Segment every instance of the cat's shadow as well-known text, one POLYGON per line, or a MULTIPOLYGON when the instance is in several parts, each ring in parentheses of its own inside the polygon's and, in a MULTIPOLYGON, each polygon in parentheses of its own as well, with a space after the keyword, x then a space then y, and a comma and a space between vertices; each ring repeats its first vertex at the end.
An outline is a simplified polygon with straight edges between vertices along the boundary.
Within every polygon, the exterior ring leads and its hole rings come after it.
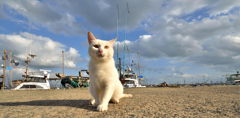
POLYGON ((18 106, 22 105, 33 106, 65 106, 78 108, 85 109, 92 111, 96 111, 96 108, 92 107, 94 106, 89 105, 89 101, 91 100, 33 100, 35 101, 21 102, 10 102, 0 103, 0 105, 5 106, 18 106))

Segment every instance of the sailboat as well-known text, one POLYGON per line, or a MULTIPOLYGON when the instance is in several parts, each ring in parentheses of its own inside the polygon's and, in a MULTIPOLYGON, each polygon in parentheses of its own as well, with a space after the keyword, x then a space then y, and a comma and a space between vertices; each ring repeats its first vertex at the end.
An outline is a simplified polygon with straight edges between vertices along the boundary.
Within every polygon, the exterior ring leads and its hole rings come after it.
MULTIPOLYGON (((126 11, 125 28, 125 32, 124 47, 123 64, 123 72, 121 72, 121 62, 120 58, 118 58, 119 57, 118 48, 118 43, 117 41, 117 68, 119 72, 120 78, 119 78, 122 83, 124 87, 147 87, 145 86, 141 86, 140 82, 138 81, 144 80, 139 77, 141 77, 140 74, 140 70, 139 72, 139 76, 135 74, 135 72, 131 70, 133 69, 128 67, 128 65, 126 70, 125 67, 125 53, 126 49, 125 51, 126 43, 126 37, 127 21, 127 14, 130 13, 128 5, 128 2, 127 4, 126 11)), ((117 20, 117 38, 118 36, 118 22, 119 16, 118 3, 117 6, 117 13, 118 11, 117 20)), ((128 51, 128 46, 127 49, 128 51)))

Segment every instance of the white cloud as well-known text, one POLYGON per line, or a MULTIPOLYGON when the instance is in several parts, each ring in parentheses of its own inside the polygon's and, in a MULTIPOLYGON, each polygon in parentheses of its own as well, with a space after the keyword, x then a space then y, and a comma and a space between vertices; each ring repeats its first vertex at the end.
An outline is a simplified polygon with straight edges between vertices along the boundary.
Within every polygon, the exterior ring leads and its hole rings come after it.
POLYGON ((176 60, 171 60, 169 63, 173 64, 180 63, 180 61, 176 60))
POLYGON ((210 15, 210 16, 214 16, 222 14, 226 14, 230 12, 230 10, 231 10, 237 7, 240 7, 240 3, 237 1, 214 1, 212 5, 214 7, 209 11, 210 15))
POLYGON ((105 0, 101 0, 97 1, 97 3, 98 7, 102 10, 106 9, 110 7, 110 5, 105 2, 103 1, 105 0))
MULTIPOLYGON (((43 2, 42 2, 35 0, 25 1, 18 0, 14 1, 3 1, 1 2, 8 6, 6 9, 13 10, 14 10, 14 12, 27 18, 33 23, 35 27, 33 28, 38 29, 35 25, 39 26, 40 27, 44 27, 55 33, 59 34, 63 33, 63 34, 71 36, 78 35, 84 35, 86 34, 86 30, 81 26, 80 25, 72 15, 67 13, 63 13, 62 11, 57 11, 54 6, 51 6, 43 2)), ((10 14, 13 16, 14 16, 14 14, 10 14)), ((20 22, 19 20, 16 22, 20 22)))
POLYGON ((199 19, 203 16, 199 15, 198 18, 199 19))
MULTIPOLYGON (((28 33, 24 32, 19 33, 21 34, 14 34, 10 35, 0 34, 0 49, 3 50, 14 50, 13 54, 17 57, 21 58, 16 60, 22 60, 26 59, 26 46, 27 48, 27 54, 30 53, 30 49, 31 49, 31 53, 38 55, 31 61, 30 66, 31 66, 38 69, 43 68, 58 68, 62 67, 62 51, 64 51, 64 55, 65 59, 64 58, 66 68, 76 69, 78 68, 76 65, 77 63, 85 61, 85 59, 79 57, 81 56, 76 49, 75 49, 71 47, 67 52, 66 48, 66 46, 58 42, 54 41, 47 37, 38 36, 33 34, 29 35, 33 38, 31 39, 27 39, 28 35, 28 33)), ((24 65, 24 63, 20 61, 20 64, 24 65)))
MULTIPOLYGON (((197 64, 206 66, 217 70, 226 71, 234 67, 240 68, 238 61, 240 53, 238 52, 240 45, 239 37, 240 29, 240 18, 239 7, 240 3, 237 1, 231 1, 193 0, 195 1, 185 0, 157 1, 154 0, 139 2, 135 0, 129 1, 124 0, 119 2, 119 14, 120 12, 119 27, 120 31, 125 27, 126 3, 128 2, 130 13, 128 16, 128 32, 137 29, 144 30, 148 33, 140 34, 138 39, 127 40, 126 43, 128 46, 130 54, 134 54, 140 51, 142 58, 150 60, 157 60, 161 58, 175 59, 169 62, 173 64, 184 62, 191 62, 197 64), (191 20, 191 22, 186 21, 186 19, 191 20)), ((85 29, 92 30, 100 30, 104 32, 109 31, 116 32, 116 20, 117 16, 116 1, 108 0, 102 0, 97 2, 87 1, 62 1, 54 0, 50 2, 46 1, 42 2, 35 0, 27 1, 18 1, 4 1, 0 2, 0 8, 5 10, 0 12, 1 19, 1 12, 5 12, 12 17, 22 15, 31 21, 37 28, 44 27, 55 33, 62 33, 68 35, 85 35, 85 29), (3 2, 7 7, 3 7, 3 2)), ((49 54, 36 54, 46 59, 42 60, 34 59, 32 63, 37 65, 35 61, 47 64, 42 66, 55 67, 57 64, 60 68, 61 62, 61 51, 65 49, 65 46, 50 39, 45 37, 33 36, 32 45, 40 49, 31 51, 34 53, 44 51, 49 52, 49 54), (36 43, 35 39, 43 43, 36 43)), ((8 39, 7 44, 12 48, 26 50, 26 41, 27 33, 11 35, 0 35, 0 37, 8 39)), ((83 60, 76 58, 80 56, 76 49, 70 48, 66 53, 66 60, 73 60, 66 62, 69 68, 76 68, 76 63, 83 60)), ((180 71, 187 68, 180 68, 179 71, 175 70, 175 75, 189 77, 180 71)), ((123 52, 124 43, 120 41, 120 52, 123 52)), ((25 53, 18 52, 18 56, 24 57, 25 53)), ((145 69, 152 70, 156 69, 149 69, 146 65, 145 69)), ((169 78, 173 78, 173 76, 169 74, 169 78)), ((14 20, 20 24, 21 21, 14 20)), ((0 43, 1 47, 4 45, 0 43)))
MULTIPOLYGON (((141 52, 141 56, 143 56, 147 58, 152 58, 152 59, 156 58, 167 57, 173 58, 171 57, 183 57, 192 55, 196 55, 196 53, 194 52, 198 51, 199 53, 203 53, 201 45, 199 45, 197 41, 191 40, 192 39, 188 37, 184 37, 180 35, 170 36, 164 37, 158 36, 142 35, 144 36, 140 36, 139 39, 133 42, 127 41, 127 43, 126 43, 129 49, 130 53, 132 53, 141 52)), ((123 51, 124 46, 124 42, 120 42, 119 45, 119 50, 122 51, 123 51)))
POLYGON ((182 67, 178 70, 182 71, 190 68, 191 67, 182 67))

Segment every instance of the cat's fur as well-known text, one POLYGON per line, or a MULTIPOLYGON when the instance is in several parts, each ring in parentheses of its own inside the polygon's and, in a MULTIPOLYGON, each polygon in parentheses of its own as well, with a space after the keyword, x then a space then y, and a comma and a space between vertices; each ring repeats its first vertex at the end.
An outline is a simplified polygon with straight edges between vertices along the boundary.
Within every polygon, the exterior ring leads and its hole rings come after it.
POLYGON ((88 39, 89 45, 88 52, 91 59, 90 58, 89 64, 89 68, 90 88, 90 92, 94 99, 90 101, 90 104, 97 108, 97 111, 105 111, 108 109, 108 105, 109 101, 113 102, 114 103, 119 103, 119 99, 123 97, 132 97, 132 95, 130 94, 123 94, 123 87, 119 79, 119 75, 117 70, 115 66, 115 62, 113 58, 114 51, 113 49, 113 45, 117 38, 113 39, 114 40, 106 41, 100 40, 95 38, 91 32, 88 32, 88 39))

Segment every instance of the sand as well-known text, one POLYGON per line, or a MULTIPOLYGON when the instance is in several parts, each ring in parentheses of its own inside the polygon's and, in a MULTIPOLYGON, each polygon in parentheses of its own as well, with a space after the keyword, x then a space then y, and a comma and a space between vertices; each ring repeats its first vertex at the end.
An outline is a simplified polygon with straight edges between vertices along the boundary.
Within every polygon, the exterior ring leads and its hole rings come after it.
POLYGON ((0 118, 23 117, 30 117, 39 118, 50 117, 52 118, 71 117, 75 118, 80 117, 88 118, 89 117, 240 117, 240 86, 214 86, 210 87, 206 86, 205 87, 171 88, 132 88, 124 89, 125 93, 130 93, 134 96, 131 98, 125 98, 121 99, 119 104, 110 103, 107 112, 99 112, 94 108, 88 104, 90 99, 92 98, 89 92, 88 88, 64 90, 45 90, 17 91, 12 91, 8 90, 0 91, 0 118))

